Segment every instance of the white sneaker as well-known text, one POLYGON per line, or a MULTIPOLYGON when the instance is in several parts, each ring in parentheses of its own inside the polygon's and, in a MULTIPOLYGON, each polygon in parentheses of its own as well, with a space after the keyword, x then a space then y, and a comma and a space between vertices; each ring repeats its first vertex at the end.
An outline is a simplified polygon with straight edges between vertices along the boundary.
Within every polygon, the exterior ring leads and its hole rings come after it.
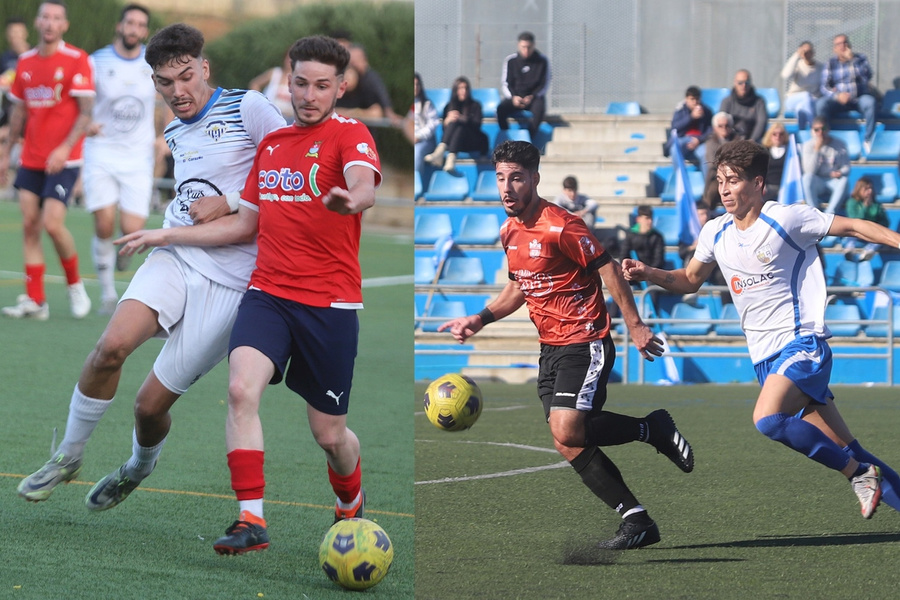
POLYGON ((91 309, 91 301, 84 288, 83 281, 68 286, 68 293, 70 304, 71 313, 76 319, 80 319, 88 315, 91 309))
POLYGON ((101 299, 101 303, 96 312, 99 315, 105 316, 109 316, 114 313, 118 303, 118 297, 107 297, 101 299))
POLYGON ((882 493, 881 485, 882 477, 881 471, 879 467, 871 464, 868 469, 862 474, 850 480, 853 490, 857 495, 861 505, 861 511, 863 518, 868 519, 872 517, 881 499, 882 493))
POLYGON ((19 319, 28 318, 42 321, 46 321, 49 317, 49 308, 48 303, 38 304, 26 294, 22 294, 17 297, 17 305, 2 308, 2 313, 6 316, 19 319))

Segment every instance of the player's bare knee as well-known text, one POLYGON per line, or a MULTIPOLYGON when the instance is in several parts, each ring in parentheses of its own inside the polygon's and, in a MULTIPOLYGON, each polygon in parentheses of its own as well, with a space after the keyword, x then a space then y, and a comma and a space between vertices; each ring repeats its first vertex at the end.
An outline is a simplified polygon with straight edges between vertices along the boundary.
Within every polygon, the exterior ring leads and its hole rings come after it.
POLYGON ((124 363, 131 351, 122 341, 117 339, 113 336, 104 335, 89 356, 88 361, 91 367, 96 371, 107 371, 120 369, 124 363))

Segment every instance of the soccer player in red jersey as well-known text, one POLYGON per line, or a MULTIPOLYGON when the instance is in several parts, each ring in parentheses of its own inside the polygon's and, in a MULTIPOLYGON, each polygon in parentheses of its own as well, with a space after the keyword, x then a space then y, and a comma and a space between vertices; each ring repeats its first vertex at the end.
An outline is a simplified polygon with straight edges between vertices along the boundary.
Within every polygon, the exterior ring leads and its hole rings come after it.
MULTIPOLYGON (((40 6, 35 23, 40 39, 37 47, 19 56, 15 79, 9 94, 14 103, 10 121, 9 147, 14 146, 24 134, 21 161, 14 184, 23 218, 23 235, 26 293, 18 297, 16 305, 2 308, 3 314, 10 317, 46 320, 49 316, 44 287, 45 263, 41 241, 41 230, 47 230, 65 271, 71 312, 75 318, 82 318, 90 312, 91 303, 79 275, 78 260, 74 238, 65 225, 67 205, 79 174, 84 134, 90 122, 94 96, 93 76, 87 53, 64 42, 62 37, 69 27, 66 4, 61 0, 45 0, 40 6)), ((9 152, 0 153, 0 161, 8 163, 9 152)), ((5 170, 9 164, 0 164, 0 170, 5 170)))
POLYGON ((641 441, 651 444, 687 473, 693 469, 693 452, 666 410, 658 410, 641 419, 602 410, 607 396, 606 386, 615 361, 615 346, 610 336, 610 320, 601 288, 604 283, 620 309, 634 343, 641 355, 650 360, 662 354, 662 343, 641 320, 629 285, 624 279, 620 266, 599 243, 581 219, 538 195, 540 153, 537 148, 528 142, 506 141, 494 149, 493 160, 502 203, 509 218, 501 225, 501 240, 509 265, 509 283, 480 313, 443 322, 438 331, 448 330, 460 344, 490 323, 509 315, 525 304, 538 331, 541 348, 538 389, 556 449, 570 462, 587 487, 624 519, 615 537, 597 544, 604 549, 632 549, 659 542, 659 529, 626 485, 616 465, 597 447, 641 441))
POLYGON ((358 259, 362 212, 375 203, 375 189, 381 182, 380 163, 371 134, 363 123, 337 115, 334 105, 346 87, 343 75, 350 57, 347 51, 333 38, 314 36, 298 40, 289 51, 293 71, 290 80, 295 123, 271 133, 261 142, 236 214, 205 225, 138 232, 121 238, 126 254, 150 246, 177 244, 216 245, 257 235, 258 253, 256 267, 238 313, 229 344, 229 379, 226 442, 232 485, 239 502, 240 516, 213 545, 219 554, 239 554, 269 546, 263 511, 264 473, 263 433, 258 411, 265 386, 285 379, 287 386, 306 400, 309 423, 315 440, 325 452, 329 479, 336 495, 335 520, 363 516, 359 438, 345 425, 358 339, 357 310, 362 308, 361 273, 358 259))

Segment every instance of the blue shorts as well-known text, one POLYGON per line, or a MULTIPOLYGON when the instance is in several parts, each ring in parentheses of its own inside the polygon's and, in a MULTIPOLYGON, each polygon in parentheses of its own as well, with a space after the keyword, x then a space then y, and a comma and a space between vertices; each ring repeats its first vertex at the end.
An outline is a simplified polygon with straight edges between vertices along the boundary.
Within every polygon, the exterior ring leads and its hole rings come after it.
POLYGON ((832 369, 832 352, 825 339, 815 336, 798 337, 779 352, 754 366, 760 386, 764 384, 768 375, 773 373, 785 376, 814 401, 823 405, 835 397, 828 386, 832 369))
POLYGON ((309 405, 321 412, 332 415, 347 415, 355 358, 357 353, 359 326, 356 310, 314 307, 275 297, 259 290, 251 289, 244 294, 229 341, 229 355, 236 347, 247 346, 257 349, 273 362, 276 372, 269 383, 276 384, 284 378, 288 388, 303 397, 309 405))
POLYGON ((58 200, 67 205, 76 184, 80 169, 79 167, 70 167, 52 175, 48 175, 44 171, 19 167, 14 183, 14 188, 28 191, 39 197, 42 206, 44 200, 50 198, 58 200))

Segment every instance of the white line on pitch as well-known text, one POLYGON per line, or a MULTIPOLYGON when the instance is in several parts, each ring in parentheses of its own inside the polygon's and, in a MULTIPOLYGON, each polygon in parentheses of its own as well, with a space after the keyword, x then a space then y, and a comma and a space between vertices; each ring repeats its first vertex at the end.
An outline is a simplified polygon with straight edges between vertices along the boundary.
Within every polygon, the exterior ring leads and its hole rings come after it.
MULTIPOLYGON (((504 407, 490 408, 485 407, 483 410, 485 412, 492 412, 509 411, 530 408, 532 408, 536 405, 532 404, 533 405, 516 405, 504 407)), ((413 415, 420 416, 425 415, 424 411, 416 411, 413 415)))
POLYGON ((477 480, 490 479, 531 473, 568 467, 569 463, 565 460, 555 464, 538 467, 531 467, 502 472, 496 473, 464 477, 446 478, 434 480, 415 482, 415 485, 419 485, 439 483, 458 482, 477 480))

